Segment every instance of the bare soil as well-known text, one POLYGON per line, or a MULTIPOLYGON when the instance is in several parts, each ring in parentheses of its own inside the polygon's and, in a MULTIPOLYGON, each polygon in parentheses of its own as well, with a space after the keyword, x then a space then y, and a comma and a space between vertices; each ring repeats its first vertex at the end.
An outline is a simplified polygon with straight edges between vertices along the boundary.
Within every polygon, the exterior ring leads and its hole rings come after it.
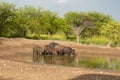
MULTIPOLYGON (((43 48, 45 48, 43 47, 54 40, 33 40, 21 38, 0 38, 0 80, 120 80, 120 71, 103 70, 93 69, 77 68, 73 67, 69 67, 52 65, 43 64, 22 62, 10 60, 9 57, 13 56, 13 54, 15 58, 16 56, 16 54, 27 55, 32 54, 32 50, 33 46, 38 45, 43 48)), ((101 47, 95 46, 91 46, 79 44, 74 42, 62 41, 54 41, 55 42, 59 43, 59 44, 72 47, 76 51, 77 55, 84 55, 95 56, 97 55, 102 56, 119 57, 120 57, 120 48, 101 47)))

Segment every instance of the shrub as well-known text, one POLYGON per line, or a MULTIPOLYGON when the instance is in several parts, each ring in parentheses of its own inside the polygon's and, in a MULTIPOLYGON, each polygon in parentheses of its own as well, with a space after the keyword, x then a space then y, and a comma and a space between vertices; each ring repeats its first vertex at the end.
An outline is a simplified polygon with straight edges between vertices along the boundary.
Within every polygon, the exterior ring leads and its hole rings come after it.
POLYGON ((40 39, 39 35, 34 34, 30 34, 26 36, 26 38, 31 39, 40 39))

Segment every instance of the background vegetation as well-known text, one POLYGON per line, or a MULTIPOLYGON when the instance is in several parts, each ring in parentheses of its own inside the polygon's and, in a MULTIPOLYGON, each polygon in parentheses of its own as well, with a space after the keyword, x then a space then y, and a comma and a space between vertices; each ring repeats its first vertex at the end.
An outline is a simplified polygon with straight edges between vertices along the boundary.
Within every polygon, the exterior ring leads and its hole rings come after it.
POLYGON ((64 15, 64 17, 59 17, 57 13, 49 11, 50 10, 45 10, 39 7, 37 8, 30 6, 25 6, 20 8, 16 8, 14 4, 12 4, 5 2, 0 2, 0 37, 21 37, 33 39, 46 39, 63 40, 67 40, 76 41, 80 43, 89 44, 99 45, 106 46, 110 46, 114 47, 116 46, 120 46, 120 22, 114 20, 111 16, 98 12, 94 11, 88 12, 69 12, 64 15))

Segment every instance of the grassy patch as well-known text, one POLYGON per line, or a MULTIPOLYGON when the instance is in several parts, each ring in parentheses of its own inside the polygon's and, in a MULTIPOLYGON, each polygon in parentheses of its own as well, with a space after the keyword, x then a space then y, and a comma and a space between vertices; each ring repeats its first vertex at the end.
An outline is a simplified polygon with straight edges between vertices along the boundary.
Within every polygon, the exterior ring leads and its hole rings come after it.
POLYGON ((99 37, 95 36, 91 38, 80 38, 80 43, 87 44, 92 44, 104 46, 108 44, 109 42, 109 40, 108 39, 104 37, 99 37))
POLYGON ((28 35, 27 34, 26 38, 31 39, 35 39, 48 40, 66 40, 66 37, 63 35, 52 35, 54 36, 46 35, 35 35, 37 34, 30 35, 32 34, 28 35))

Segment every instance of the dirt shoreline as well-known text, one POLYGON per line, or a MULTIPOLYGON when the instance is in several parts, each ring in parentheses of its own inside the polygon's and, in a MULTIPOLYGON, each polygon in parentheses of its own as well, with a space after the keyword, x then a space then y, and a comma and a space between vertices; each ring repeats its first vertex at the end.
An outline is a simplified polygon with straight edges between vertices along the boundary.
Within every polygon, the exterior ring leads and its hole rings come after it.
MULTIPOLYGON (((120 80, 120 71, 101 70, 89 69, 78 68, 72 67, 56 66, 54 65, 38 64, 29 63, 14 61, 7 59, 7 57, 9 57, 12 55, 20 54, 23 55, 28 54, 32 54, 32 47, 35 45, 40 45, 43 49, 45 45, 53 41, 54 40, 33 40, 21 38, 0 38, 0 80, 114 80, 120 80), (3 59, 4 56, 6 59, 3 59)), ((87 55, 91 55, 107 56, 116 57, 120 57, 120 48, 110 48, 106 47, 90 46, 79 44, 74 42, 62 41, 54 41, 55 42, 59 43, 59 44, 72 47, 77 53, 78 54, 87 55)))

